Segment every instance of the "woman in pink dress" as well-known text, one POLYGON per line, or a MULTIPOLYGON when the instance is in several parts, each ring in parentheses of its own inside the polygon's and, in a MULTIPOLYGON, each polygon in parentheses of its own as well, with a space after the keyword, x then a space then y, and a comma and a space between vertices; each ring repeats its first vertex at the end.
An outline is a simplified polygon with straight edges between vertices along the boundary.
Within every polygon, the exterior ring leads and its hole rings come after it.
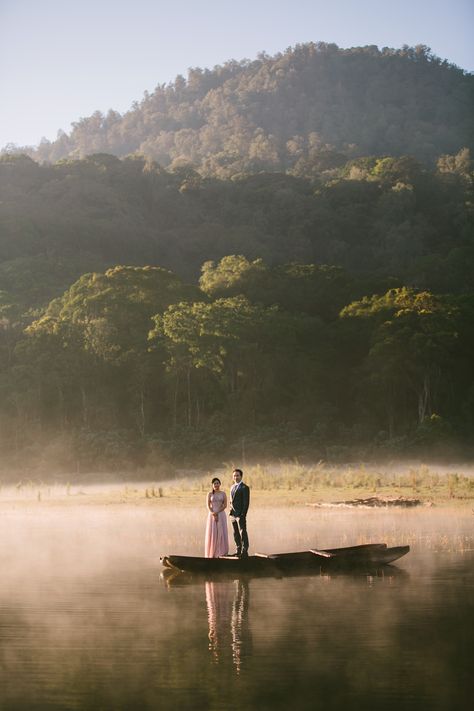
POLYGON ((209 511, 207 521, 205 539, 205 557, 210 558, 223 556, 228 554, 228 542, 227 519, 225 512, 227 505, 227 495, 220 490, 221 482, 217 477, 212 479, 212 490, 207 496, 207 507, 209 511))

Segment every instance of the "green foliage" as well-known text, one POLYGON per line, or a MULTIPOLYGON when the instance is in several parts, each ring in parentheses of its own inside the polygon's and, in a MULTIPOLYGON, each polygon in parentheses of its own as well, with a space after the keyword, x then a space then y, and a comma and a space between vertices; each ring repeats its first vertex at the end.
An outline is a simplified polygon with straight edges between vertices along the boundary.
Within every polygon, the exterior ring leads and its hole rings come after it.
MULTIPOLYGON (((474 246, 472 186, 471 77, 433 56, 426 48, 340 50, 335 45, 303 45, 272 58, 263 55, 255 62, 230 62, 209 72, 197 70, 148 96, 124 116, 111 112, 79 121, 70 135, 39 147, 38 156, 52 160, 40 165, 24 154, 0 156, 0 442, 4 462, 41 466, 56 458, 58 466, 85 469, 159 468, 163 464, 284 456, 341 461, 353 457, 460 454, 473 456, 474 246), (142 153, 120 159, 104 151, 125 155, 139 148, 142 153)), ((362 477, 360 485, 379 485, 362 477)))
POLYGON ((271 267, 265 264, 262 259, 250 261, 243 256, 232 255, 223 258, 217 265, 210 261, 203 264, 200 286, 205 293, 214 298, 221 296, 241 294, 253 301, 269 306, 275 304, 290 312, 300 312, 330 320, 336 317, 341 306, 346 303, 350 294, 354 292, 355 287, 347 273, 339 267, 334 266, 292 263, 271 267))
POLYGON ((391 290, 384 295, 368 297, 345 308, 340 315, 344 318, 371 319, 373 323, 371 341, 362 370, 367 397, 385 422, 391 438, 396 434, 408 432, 405 423, 412 421, 417 413, 418 425, 416 440, 419 444, 427 444, 429 440, 428 434, 434 432, 441 436, 442 427, 436 413, 437 405, 445 399, 447 393, 446 380, 459 353, 459 310, 447 297, 436 297, 428 292, 419 292, 405 288, 391 290))
POLYGON ((473 261, 471 175, 426 170, 408 158, 367 159, 365 172, 353 176, 354 165, 314 187, 310 180, 279 174, 261 174, 228 181, 206 180, 181 169, 170 173, 141 157, 119 160, 111 156, 93 155, 86 159, 39 166, 26 158, 31 176, 26 184, 22 161, 0 162, 2 244, 0 248, 0 287, 23 309, 44 307, 84 273, 105 272, 112 264, 142 265, 159 264, 193 282, 204 262, 201 287, 207 294, 229 296, 241 293, 268 305, 276 303, 289 310, 303 310, 326 319, 336 317, 339 309, 352 300, 393 284, 409 283, 420 288, 460 293, 471 283, 473 261), (370 279, 373 284, 355 285, 352 277, 370 279))
POLYGON ((77 432, 72 444, 72 448, 77 466, 80 471, 87 471, 91 469, 98 471, 131 471, 142 461, 142 456, 133 431, 120 430, 94 431, 83 429, 77 432))
MULTIPOLYGON (((179 77, 167 86, 159 86, 122 115, 111 110, 106 116, 98 111, 74 124, 70 135, 63 133, 53 142, 43 141, 33 155, 41 161, 55 161, 62 158, 108 153, 123 156, 137 152, 173 169, 195 166, 202 175, 226 178, 247 173, 290 170, 295 175, 316 176, 333 173, 350 158, 366 155, 412 155, 423 161, 433 161, 441 154, 452 154, 465 146, 473 148, 472 115, 473 105, 472 76, 438 58, 425 46, 379 49, 373 46, 339 49, 337 45, 319 42, 298 45, 272 57, 262 54, 256 60, 230 61, 211 70, 190 69, 187 78, 179 77)), ((385 172, 387 165, 375 168, 385 172)))
POLYGON ((263 261, 230 256, 216 264, 204 264, 201 286, 208 296, 162 268, 116 267, 103 273, 85 274, 25 329, 25 321, 13 322, 14 310, 6 297, 0 333, 0 374, 2 445, 8 454, 47 462, 57 450, 56 459, 84 469, 155 467, 174 461, 190 466, 227 455, 248 458, 295 456, 340 461, 356 456, 419 454, 425 456, 456 451, 469 437, 473 420, 474 389, 471 362, 474 339, 472 296, 452 297, 401 286, 351 302, 336 315, 344 294, 362 288, 340 269, 293 263, 271 267, 263 261), (38 455, 38 442, 48 442, 44 457, 38 455))

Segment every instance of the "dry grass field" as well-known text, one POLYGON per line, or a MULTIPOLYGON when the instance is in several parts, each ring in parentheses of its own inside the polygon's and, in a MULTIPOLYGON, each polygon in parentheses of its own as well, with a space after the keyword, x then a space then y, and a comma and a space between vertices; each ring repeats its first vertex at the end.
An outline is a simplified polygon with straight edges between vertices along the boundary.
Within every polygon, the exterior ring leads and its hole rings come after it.
MULTIPOLYGON (((360 500, 387 500, 400 499, 408 503, 416 501, 421 506, 472 507, 474 503, 474 470, 423 466, 373 467, 360 466, 348 467, 332 467, 322 464, 307 466, 296 463, 278 463, 270 465, 259 464, 245 468, 245 480, 252 489, 252 506, 264 507, 322 505, 360 500)), ((80 505, 114 505, 129 504, 152 507, 167 508, 171 506, 196 507, 204 500, 213 476, 220 476, 224 490, 228 490, 232 482, 232 465, 223 469, 206 472, 188 472, 165 480, 124 483, 109 480, 102 483, 91 483, 92 477, 79 481, 64 482, 64 475, 55 483, 23 479, 15 485, 0 485, 0 507, 14 507, 24 504, 35 505, 47 508, 53 505, 75 506, 80 505)))

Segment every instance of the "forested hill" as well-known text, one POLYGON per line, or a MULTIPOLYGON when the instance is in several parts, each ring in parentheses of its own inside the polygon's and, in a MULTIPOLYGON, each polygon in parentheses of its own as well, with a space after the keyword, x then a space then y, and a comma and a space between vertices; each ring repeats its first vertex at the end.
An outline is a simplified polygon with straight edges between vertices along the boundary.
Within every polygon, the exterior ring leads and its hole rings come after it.
POLYGON ((380 281, 432 289, 439 293, 464 293, 474 288, 474 246, 472 242, 472 165, 468 149, 462 149, 456 156, 441 155, 435 168, 429 171, 410 157, 363 158, 348 162, 327 180, 322 172, 316 181, 283 174, 268 173, 227 180, 205 178, 187 168, 168 171, 138 156, 121 159, 100 153, 83 160, 65 160, 53 165, 40 165, 27 156, 0 156, 0 305, 15 304, 21 309, 44 306, 86 271, 100 271, 115 264, 156 265, 175 271, 181 278, 196 280, 203 262, 239 253, 250 259, 262 258, 271 265, 292 262, 338 265, 358 279, 373 281, 363 289, 380 289, 380 281))
POLYGON ((126 114, 93 115, 51 144, 43 142, 36 153, 5 150, 0 162, 0 470, 31 472, 32 477, 50 471, 146 470, 154 478, 160 466, 169 477, 169 462, 193 467, 244 456, 249 457, 364 458, 374 456, 474 456, 474 386, 472 360, 474 337, 474 257, 472 139, 473 77, 431 55, 425 47, 380 51, 374 47, 342 50, 333 45, 308 45, 254 61, 230 62, 211 71, 191 70, 188 77, 158 88, 126 114))
POLYGON ((286 171, 302 177, 339 167, 349 159, 366 155, 412 155, 426 164, 444 153, 454 154, 464 147, 473 148, 474 76, 434 56, 426 46, 379 50, 374 46, 340 49, 335 44, 311 43, 297 46, 271 57, 262 53, 256 60, 229 61, 212 69, 190 68, 187 79, 179 75, 170 85, 160 85, 123 115, 111 110, 105 115, 99 112, 75 122, 70 135, 61 132, 55 142, 42 141, 37 150, 29 152, 36 160, 53 162, 66 157, 80 158, 93 153, 104 152, 120 156, 139 153, 155 160, 164 167, 191 164, 203 175, 227 178, 237 174, 264 171, 286 171))

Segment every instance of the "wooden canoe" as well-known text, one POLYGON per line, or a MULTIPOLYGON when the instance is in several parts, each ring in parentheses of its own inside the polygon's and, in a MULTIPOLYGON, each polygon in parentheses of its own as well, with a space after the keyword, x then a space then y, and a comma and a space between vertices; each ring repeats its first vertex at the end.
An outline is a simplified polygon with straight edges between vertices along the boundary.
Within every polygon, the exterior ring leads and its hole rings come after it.
POLYGON ((389 564, 400 558, 409 552, 409 546, 388 547, 384 544, 368 544, 356 546, 332 549, 311 549, 306 551, 266 555, 258 554, 241 559, 236 557, 228 556, 217 558, 210 558, 174 555, 162 556, 161 561, 163 566, 184 572, 204 574, 217 574, 226 573, 233 575, 250 574, 261 575, 290 574, 294 572, 324 572, 332 570, 368 568, 372 569, 389 564))

